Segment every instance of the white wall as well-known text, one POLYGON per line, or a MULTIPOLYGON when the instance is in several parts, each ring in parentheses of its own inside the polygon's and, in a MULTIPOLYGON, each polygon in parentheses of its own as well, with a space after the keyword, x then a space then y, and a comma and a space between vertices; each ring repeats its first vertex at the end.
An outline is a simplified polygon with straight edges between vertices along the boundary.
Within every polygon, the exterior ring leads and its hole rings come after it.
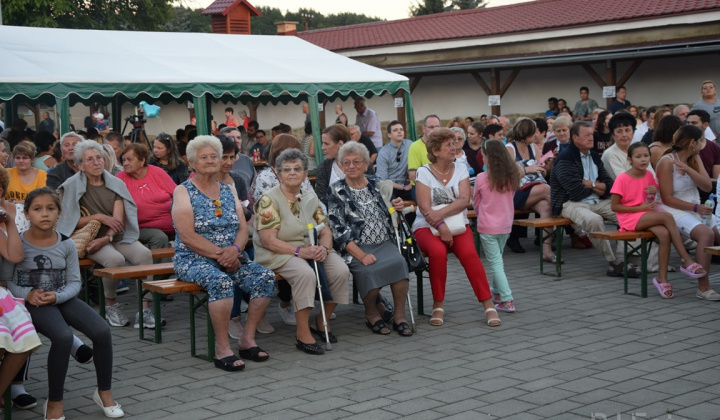
MULTIPOLYGON (((703 80, 712 79, 720 82, 717 70, 720 66, 720 55, 714 54, 671 58, 646 59, 626 84, 629 100, 636 105, 646 106, 670 103, 694 103, 700 99, 700 85, 703 80)), ((579 86, 590 87, 590 96, 604 106, 601 89, 580 66, 563 66, 521 70, 503 98, 501 104, 502 114, 532 114, 546 111, 548 97, 553 96, 566 99, 571 109, 579 98, 579 86)), ((487 103, 487 97, 475 80, 468 73, 437 76, 424 76, 412 96, 416 121, 421 121, 426 115, 436 114, 445 120, 458 116, 478 116, 492 113, 487 103)), ((261 105, 258 109, 258 118, 261 128, 269 132, 270 128, 282 122, 298 129, 302 128, 305 118, 300 105, 291 104, 261 105)), ((148 134, 152 136, 164 131, 171 134, 189 123, 189 115, 186 104, 163 104, 159 117, 148 121, 145 127, 148 134)), ((368 98, 367 105, 379 114, 381 120, 386 122, 395 119, 397 115, 392 95, 368 98)), ((354 123, 356 114, 352 101, 338 101, 326 105, 326 124, 332 124, 335 120, 334 105, 340 102, 350 122, 354 123)), ((216 121, 224 122, 224 108, 232 105, 237 115, 245 106, 219 103, 212 105, 212 113, 216 121)), ((77 127, 82 127, 83 117, 88 114, 88 107, 77 105, 72 108, 73 122, 77 127)), ((618 63, 617 78, 621 77, 631 62, 618 63)), ((123 108, 123 117, 134 114, 134 107, 126 104, 123 108)), ((501 86, 509 75, 510 71, 502 71, 501 76, 501 86)), ((595 65, 595 71, 603 77, 604 73, 603 66, 595 65)), ((490 83, 489 72, 480 73, 486 83, 490 83)))

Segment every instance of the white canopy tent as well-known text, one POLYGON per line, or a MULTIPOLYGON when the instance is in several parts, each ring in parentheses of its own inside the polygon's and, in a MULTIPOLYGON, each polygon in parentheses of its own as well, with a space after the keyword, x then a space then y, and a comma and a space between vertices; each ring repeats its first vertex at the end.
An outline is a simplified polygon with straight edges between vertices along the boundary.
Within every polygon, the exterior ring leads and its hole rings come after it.
MULTIPOLYGON (((198 133, 208 133, 208 100, 228 100, 248 103, 309 102, 315 140, 320 141, 318 104, 331 99, 386 94, 403 95, 407 121, 413 122, 409 83, 406 77, 367 65, 323 49, 293 36, 271 36, 79 30, 0 26, 0 101, 8 102, 6 118, 11 120, 18 103, 57 104, 61 133, 68 130, 68 109, 75 103, 113 103, 113 124, 118 127, 121 117, 119 111, 121 103, 185 101, 194 101, 198 133)), ((414 131, 412 122, 407 129, 414 131)))

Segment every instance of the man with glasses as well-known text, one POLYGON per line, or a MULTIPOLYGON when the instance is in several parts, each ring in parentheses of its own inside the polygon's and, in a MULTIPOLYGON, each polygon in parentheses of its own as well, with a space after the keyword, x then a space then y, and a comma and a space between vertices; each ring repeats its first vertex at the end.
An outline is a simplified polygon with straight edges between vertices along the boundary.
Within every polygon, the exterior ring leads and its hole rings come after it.
POLYGON ((376 174, 379 180, 389 180, 393 182, 393 198, 401 197, 404 200, 412 200, 411 187, 409 181, 406 186, 408 171, 408 153, 413 141, 404 138, 405 131, 402 125, 399 121, 395 120, 388 124, 387 130, 389 141, 386 145, 381 148, 377 156, 376 167, 376 174))
MULTIPOLYGON (((239 148, 239 152, 237 156, 237 159, 233 165, 232 172, 239 174, 242 178, 245 184, 247 191, 250 191, 250 187, 256 175, 256 171, 252 159, 243 153, 242 144, 242 137, 240 131, 235 127, 226 127, 220 130, 219 134, 223 135, 234 140, 239 148)), ((247 198, 241 198, 241 201, 245 199, 247 198)))
POLYGON ((378 155, 378 151, 371 139, 366 136, 362 134, 361 129, 356 125, 352 125, 348 127, 351 135, 351 140, 357 141, 365 146, 368 150, 370 158, 370 162, 369 169, 372 169, 372 167, 375 163, 378 155))

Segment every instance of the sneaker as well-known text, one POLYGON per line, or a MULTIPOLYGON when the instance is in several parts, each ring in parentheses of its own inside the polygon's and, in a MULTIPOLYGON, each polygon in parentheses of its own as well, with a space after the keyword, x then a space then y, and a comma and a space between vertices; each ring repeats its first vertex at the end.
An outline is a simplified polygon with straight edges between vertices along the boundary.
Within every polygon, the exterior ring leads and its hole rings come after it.
POLYGON ((120 294, 124 293, 129 291, 129 288, 126 279, 122 279, 120 283, 117 288, 117 293, 120 294))
POLYGON ((297 325, 295 314, 293 310, 293 306, 292 304, 284 308, 278 304, 278 308, 279 312, 284 324, 293 326, 297 325))
POLYGON ((494 304, 498 304, 502 303, 502 299, 500 294, 498 293, 492 293, 491 291, 492 295, 492 300, 494 304))
POLYGON ((106 313, 105 317, 109 325, 116 327, 121 327, 128 326, 130 323, 129 319, 126 316, 122 311, 119 303, 113 304, 115 305, 105 307, 106 313))
MULTIPOLYGON (((152 308, 144 308, 143 311, 143 320, 144 328, 149 329, 154 329, 156 326, 156 322, 152 308)), ((139 329, 139 313, 136 313, 135 319, 134 328, 139 329)), ((165 326, 166 322, 163 318, 161 321, 161 326, 165 326)))
POLYGON ((83 344, 78 348, 76 352, 73 356, 78 363, 85 364, 92 362, 93 358, 93 350, 90 346, 83 344))
POLYGON ((242 318, 243 317, 239 316, 230 319, 228 327, 228 334, 230 338, 238 340, 242 337, 243 332, 244 328, 241 322, 242 318))
POLYGON ((333 312, 330 317, 330 320, 333 320, 337 318, 337 316, 335 312, 333 312))
POLYGON ((275 332, 275 330, 272 326, 267 320, 265 316, 259 321, 257 328, 257 332, 263 334, 269 334, 275 332))
POLYGON ((34 408, 38 405, 37 403, 37 399, 29 394, 25 393, 19 395, 12 399, 13 404, 20 409, 26 410, 34 408))
POLYGON ((513 301, 506 301, 508 302, 503 302, 495 304, 495 307, 498 312, 514 313, 516 310, 513 301))

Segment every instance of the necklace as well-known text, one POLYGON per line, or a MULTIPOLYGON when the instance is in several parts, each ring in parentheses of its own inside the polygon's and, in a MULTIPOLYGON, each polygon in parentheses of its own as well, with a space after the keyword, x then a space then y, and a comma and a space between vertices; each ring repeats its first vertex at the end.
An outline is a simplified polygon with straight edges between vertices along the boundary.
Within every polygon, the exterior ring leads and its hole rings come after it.
MULTIPOLYGON (((445 175, 449 174, 449 173, 453 167, 451 165, 445 173, 444 171, 444 173, 435 168, 434 165, 430 165, 431 168, 436 172, 441 175, 443 175, 443 179, 444 178, 445 175)), ((443 181, 441 182, 446 183, 449 181, 446 179, 441 180, 443 181)))

